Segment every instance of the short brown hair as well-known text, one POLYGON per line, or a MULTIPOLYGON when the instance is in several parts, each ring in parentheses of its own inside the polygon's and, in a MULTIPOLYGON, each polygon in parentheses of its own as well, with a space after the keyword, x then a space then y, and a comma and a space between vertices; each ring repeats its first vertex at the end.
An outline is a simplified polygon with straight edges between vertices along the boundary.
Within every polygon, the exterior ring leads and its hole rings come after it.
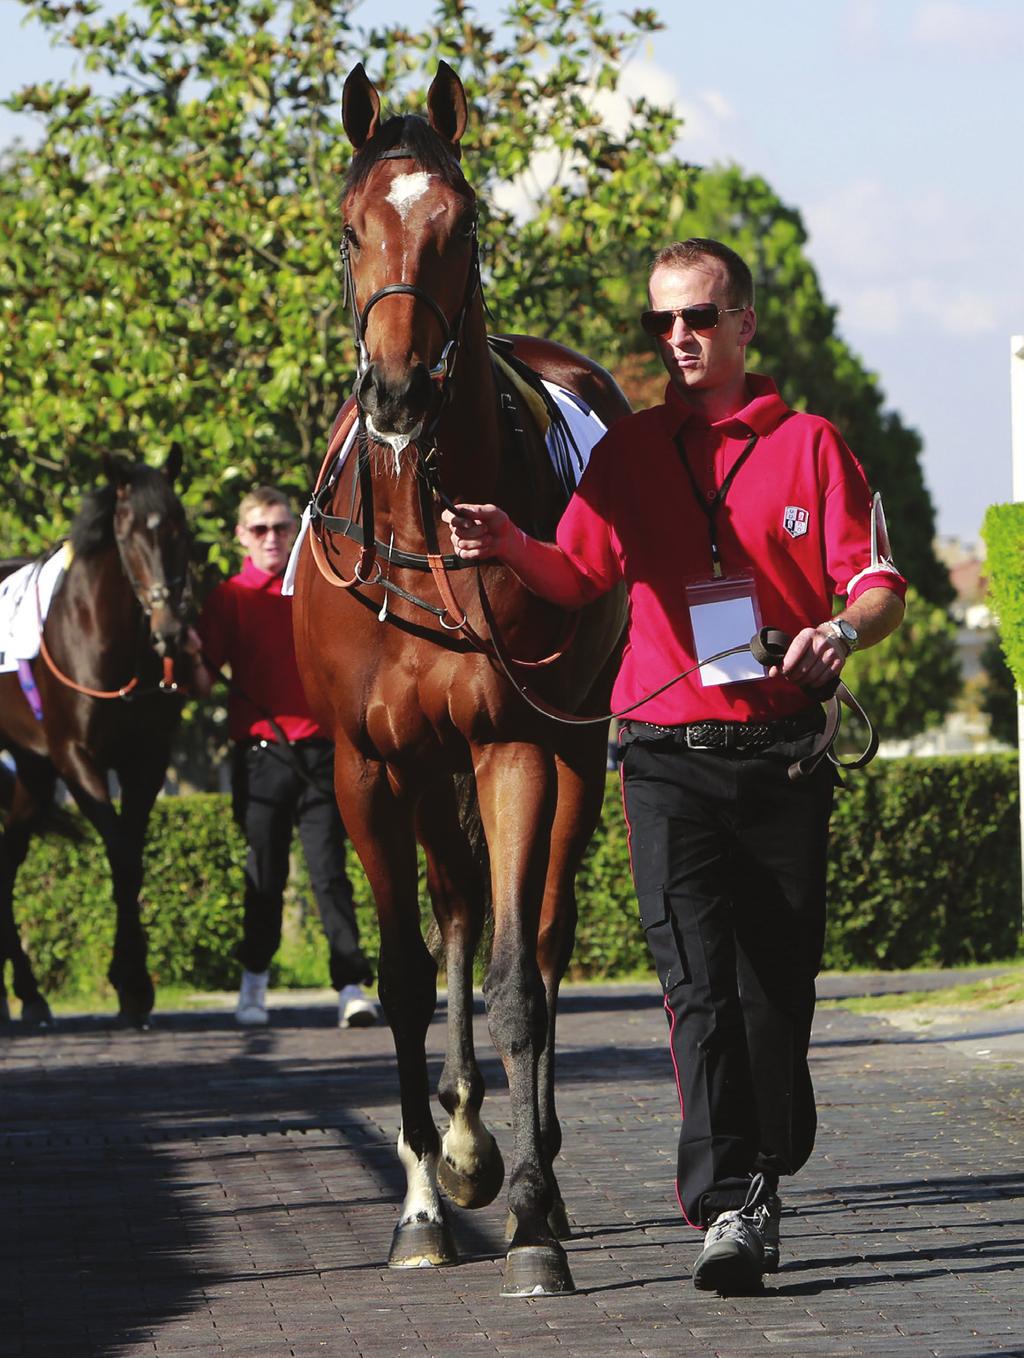
POLYGON ((237 513, 237 522, 240 527, 244 527, 244 521, 247 515, 253 510, 261 507, 280 506, 287 509, 294 519, 294 511, 288 496, 282 491, 273 487, 260 485, 253 488, 240 502, 237 513))
POLYGON ((690 238, 684 241, 673 243, 661 249, 654 258, 649 273, 649 280, 658 268, 682 268, 691 267, 703 259, 710 258, 719 259, 725 266, 729 284, 730 300, 733 305, 754 306, 754 285, 750 268, 737 252, 721 242, 706 238, 690 238))

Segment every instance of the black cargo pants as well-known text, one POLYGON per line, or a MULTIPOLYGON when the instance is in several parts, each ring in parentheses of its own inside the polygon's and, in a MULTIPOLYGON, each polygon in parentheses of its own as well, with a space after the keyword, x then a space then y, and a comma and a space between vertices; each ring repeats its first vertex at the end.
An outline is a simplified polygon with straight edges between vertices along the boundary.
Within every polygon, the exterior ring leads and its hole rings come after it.
POLYGON ((313 893, 329 947, 331 983, 337 990, 350 983, 370 983, 373 972, 360 947, 351 886, 345 868, 346 834, 337 809, 333 785, 333 745, 322 738, 295 742, 285 750, 271 742, 255 741, 237 745, 234 751, 232 792, 235 817, 243 831, 248 845, 243 918, 243 939, 239 954, 243 966, 254 973, 267 970, 281 940, 283 894, 287 881, 293 828, 297 828, 308 867, 313 893))
POLYGON ((678 1149, 677 1194, 688 1223, 704 1228, 720 1211, 742 1206, 752 1174, 763 1171, 770 1182, 797 1171, 810 1156, 816 1132, 816 1113, 807 1057, 824 936, 827 832, 835 780, 833 766, 824 760, 811 776, 791 783, 786 773, 789 761, 809 749, 813 736, 756 754, 693 750, 670 740, 626 743, 621 772, 633 874, 643 925, 663 989, 682 1118, 678 1149))

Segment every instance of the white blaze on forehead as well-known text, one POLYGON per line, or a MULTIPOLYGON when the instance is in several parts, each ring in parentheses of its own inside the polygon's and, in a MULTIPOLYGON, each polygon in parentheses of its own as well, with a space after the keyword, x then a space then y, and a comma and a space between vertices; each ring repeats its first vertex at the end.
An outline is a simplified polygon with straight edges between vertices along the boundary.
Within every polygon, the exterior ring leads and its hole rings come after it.
POLYGON ((428 188, 431 176, 426 171, 418 171, 399 175, 393 180, 386 200, 396 209, 404 223, 411 208, 422 196, 428 188))
POLYGON ((161 521, 161 515, 157 512, 152 512, 147 516, 146 525, 147 529, 154 530, 158 527, 161 521))

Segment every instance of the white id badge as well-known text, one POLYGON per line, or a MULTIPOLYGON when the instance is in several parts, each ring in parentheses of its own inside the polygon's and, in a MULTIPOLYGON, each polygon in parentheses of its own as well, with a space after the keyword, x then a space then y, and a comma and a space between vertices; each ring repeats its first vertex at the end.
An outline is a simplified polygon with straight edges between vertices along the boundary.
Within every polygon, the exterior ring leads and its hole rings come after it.
POLYGON ((763 679, 766 674, 764 667, 756 662, 748 649, 750 640, 762 627, 754 579, 749 576, 733 576, 695 582, 686 587, 686 595, 702 686, 707 687, 763 679), (703 663, 710 657, 736 646, 744 646, 744 650, 709 664, 703 663))

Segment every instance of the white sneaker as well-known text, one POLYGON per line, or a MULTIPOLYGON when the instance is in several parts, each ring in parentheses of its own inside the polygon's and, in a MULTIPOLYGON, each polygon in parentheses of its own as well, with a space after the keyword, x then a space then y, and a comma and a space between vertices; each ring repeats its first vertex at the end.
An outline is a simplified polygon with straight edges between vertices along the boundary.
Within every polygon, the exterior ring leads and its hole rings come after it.
POLYGON ((351 984, 343 987, 339 992, 338 1007, 338 1028, 375 1026, 379 1019, 378 1004, 365 996, 361 986, 357 984, 351 984))
MULTIPOLYGON (((752 1295, 760 1292, 765 1265, 765 1246, 764 1231, 771 1214, 765 1204, 769 1196, 762 1174, 757 1174, 752 1180, 743 1208, 721 1212, 707 1230, 703 1249, 693 1265, 693 1283, 698 1290, 716 1290, 722 1295, 752 1295)), ((778 1268, 778 1246, 776 1242, 774 1267, 778 1268)))
POLYGON ((258 973, 243 970, 240 990, 235 1012, 236 1023, 243 1026, 261 1026, 268 1024, 268 1015, 266 999, 269 971, 258 973))

